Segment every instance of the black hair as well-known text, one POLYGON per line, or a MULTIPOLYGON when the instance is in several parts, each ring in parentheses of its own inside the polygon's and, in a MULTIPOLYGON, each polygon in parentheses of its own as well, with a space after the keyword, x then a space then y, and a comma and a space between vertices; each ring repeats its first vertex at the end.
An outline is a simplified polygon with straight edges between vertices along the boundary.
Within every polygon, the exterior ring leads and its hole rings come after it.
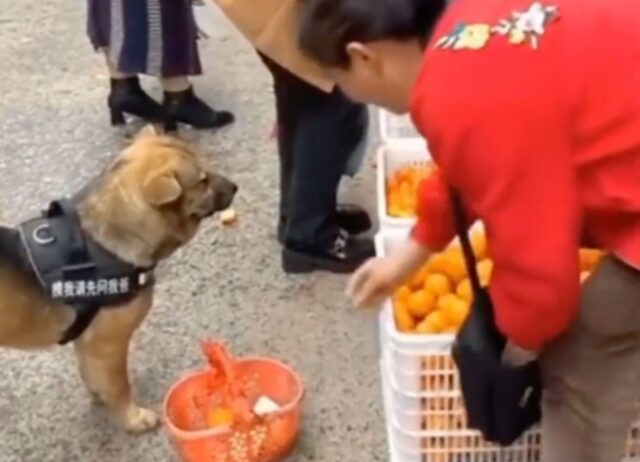
POLYGON ((303 3, 299 39, 299 44, 303 52, 324 66, 331 67, 348 68, 350 63, 346 48, 349 43, 354 41, 364 43, 387 39, 403 41, 419 40, 423 45, 427 42, 431 32, 447 5, 447 0, 299 0, 303 3))

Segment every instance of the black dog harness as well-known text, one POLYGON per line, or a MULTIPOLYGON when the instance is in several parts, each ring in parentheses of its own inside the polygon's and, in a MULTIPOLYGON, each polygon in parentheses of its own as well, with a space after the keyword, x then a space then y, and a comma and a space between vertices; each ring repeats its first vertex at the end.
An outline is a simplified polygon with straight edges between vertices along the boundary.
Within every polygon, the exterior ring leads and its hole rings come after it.
POLYGON ((18 229, 22 245, 30 266, 45 293, 54 301, 73 307, 76 311, 75 320, 63 335, 58 344, 65 344, 78 338, 88 327, 100 309, 117 307, 134 299, 141 290, 153 284, 153 268, 140 268, 123 261, 97 243, 82 231, 73 199, 66 199, 52 202, 42 216, 22 223, 18 229))

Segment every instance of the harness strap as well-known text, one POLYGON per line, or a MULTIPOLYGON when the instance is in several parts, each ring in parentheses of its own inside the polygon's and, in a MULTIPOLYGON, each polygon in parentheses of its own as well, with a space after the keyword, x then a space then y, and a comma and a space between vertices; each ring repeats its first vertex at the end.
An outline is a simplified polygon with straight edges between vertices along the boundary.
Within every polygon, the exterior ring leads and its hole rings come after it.
MULTIPOLYGON (((71 200, 65 199, 53 203, 48 212, 49 215, 61 214, 69 217, 72 221, 73 225, 68 228, 71 247, 68 264, 77 263, 81 264, 90 261, 86 248, 85 240, 82 235, 78 230, 77 221, 77 217, 74 205, 71 200)), ((78 304, 75 307, 75 319, 63 334, 58 344, 63 345, 74 341, 82 335, 97 315, 100 309, 100 304, 94 303, 78 304)))
POLYGON ((61 340, 57 343, 60 345, 64 345, 75 340, 80 337, 89 326, 99 312, 100 308, 100 304, 85 304, 87 305, 77 306, 75 318, 72 323, 63 334, 61 340))
POLYGON ((45 215, 49 217, 62 215, 68 218, 71 222, 72 226, 67 227, 68 236, 68 240, 70 247, 67 264, 71 264, 78 263, 82 264, 90 261, 85 240, 79 226, 79 219, 72 199, 62 199, 52 203, 45 215))
POLYGON ((75 312, 75 319, 66 329, 58 343, 65 344, 73 341, 82 335, 102 308, 122 306, 130 301, 144 288, 153 284, 153 268, 141 268, 125 262, 102 247, 83 232, 76 209, 77 200, 72 198, 52 202, 42 216, 25 222, 20 225, 19 232, 25 258, 35 276, 46 294, 55 301, 73 308, 75 312))

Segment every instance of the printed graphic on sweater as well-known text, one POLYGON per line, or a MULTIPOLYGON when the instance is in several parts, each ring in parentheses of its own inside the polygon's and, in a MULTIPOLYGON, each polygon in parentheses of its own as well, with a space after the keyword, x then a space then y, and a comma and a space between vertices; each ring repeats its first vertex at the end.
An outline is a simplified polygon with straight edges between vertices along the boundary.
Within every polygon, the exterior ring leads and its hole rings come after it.
POLYGON ((477 50, 483 48, 487 43, 492 33, 491 25, 485 24, 471 24, 459 23, 451 34, 443 37, 436 42, 436 48, 459 50, 477 50))
POLYGON ((508 37, 509 44, 519 45, 528 41, 533 49, 538 49, 540 39, 544 34, 546 30, 546 26, 558 18, 558 8, 555 6, 544 6, 540 3, 536 2, 525 12, 514 12, 510 19, 500 21, 498 25, 492 28, 492 32, 508 37))
POLYGON ((455 50, 479 50, 485 47, 493 35, 506 36, 509 44, 520 45, 528 42, 533 49, 538 49, 540 40, 546 30, 547 25, 558 18, 558 6, 547 6, 535 1, 526 12, 514 12, 509 19, 500 20, 497 25, 493 25, 482 23, 458 23, 451 34, 446 35, 437 40, 435 48, 455 50))

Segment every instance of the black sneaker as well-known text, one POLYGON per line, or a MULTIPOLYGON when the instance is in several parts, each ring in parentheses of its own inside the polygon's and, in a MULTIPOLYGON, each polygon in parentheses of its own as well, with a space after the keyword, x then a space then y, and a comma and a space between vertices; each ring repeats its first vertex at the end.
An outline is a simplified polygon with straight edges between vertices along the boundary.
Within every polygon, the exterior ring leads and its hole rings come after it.
MULTIPOLYGON (((362 208, 358 206, 349 204, 338 205, 336 212, 336 223, 340 228, 345 230, 351 235, 356 235, 364 233, 370 230, 372 226, 372 222, 368 213, 362 208)), ((286 223, 282 221, 278 222, 277 237, 279 242, 284 245, 285 239, 285 229, 286 223)))
POLYGON ((284 247, 282 254, 282 263, 284 272, 290 274, 310 273, 316 271, 325 271, 342 274, 352 273, 361 265, 375 255, 374 242, 370 239, 361 239, 352 237, 342 229, 333 244, 323 252, 305 252, 284 247))
POLYGON ((336 219, 338 225, 352 235, 356 235, 364 233, 370 230, 372 226, 372 222, 370 217, 366 210, 356 205, 350 204, 338 204, 336 212, 336 219))

